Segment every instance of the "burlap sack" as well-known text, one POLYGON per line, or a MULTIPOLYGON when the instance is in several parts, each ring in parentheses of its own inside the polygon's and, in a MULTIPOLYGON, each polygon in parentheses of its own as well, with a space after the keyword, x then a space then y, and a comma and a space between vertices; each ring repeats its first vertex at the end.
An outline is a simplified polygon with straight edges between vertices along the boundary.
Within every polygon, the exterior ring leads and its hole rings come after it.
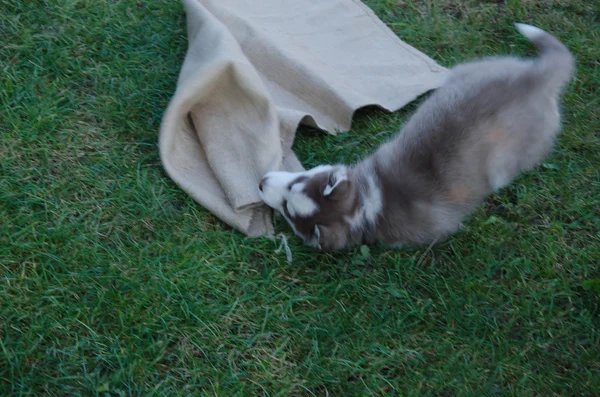
POLYGON ((262 174, 272 170, 303 170, 291 148, 297 127, 303 123, 331 132, 349 130, 354 111, 367 105, 378 105, 390 111, 399 109, 420 95, 440 85, 445 69, 419 51, 404 43, 379 20, 370 9, 357 0, 183 0, 187 17, 188 49, 180 74, 175 93, 165 113, 160 130, 159 144, 162 163, 170 177, 199 203, 225 222, 248 236, 261 236, 273 232, 270 211, 260 202, 257 186, 262 174))

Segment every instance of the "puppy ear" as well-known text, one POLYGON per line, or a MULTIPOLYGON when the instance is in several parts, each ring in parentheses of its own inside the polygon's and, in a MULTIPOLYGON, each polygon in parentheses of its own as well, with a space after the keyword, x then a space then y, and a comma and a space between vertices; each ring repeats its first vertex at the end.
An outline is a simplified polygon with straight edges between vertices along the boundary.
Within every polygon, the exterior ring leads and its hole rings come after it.
POLYGON ((314 232, 314 237, 316 241, 316 247, 321 250, 325 251, 329 251, 340 250, 345 248, 347 241, 347 237, 344 230, 335 227, 331 227, 320 225, 315 225, 314 232))
POLYGON ((350 182, 346 168, 339 168, 335 170, 330 174, 328 183, 323 191, 323 196, 328 197, 338 197, 345 194, 348 190, 350 186, 350 182))

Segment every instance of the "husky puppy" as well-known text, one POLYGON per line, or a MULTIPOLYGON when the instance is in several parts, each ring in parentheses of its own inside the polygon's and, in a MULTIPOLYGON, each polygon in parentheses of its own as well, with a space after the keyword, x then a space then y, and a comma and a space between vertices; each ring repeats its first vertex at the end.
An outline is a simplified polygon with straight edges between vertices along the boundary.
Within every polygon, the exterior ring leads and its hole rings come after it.
POLYGON ((294 231, 308 245, 324 250, 339 250, 359 244, 380 244, 393 246, 429 244, 442 241, 457 231, 465 218, 492 193, 510 184, 517 175, 538 165, 551 151, 561 126, 558 101, 574 72, 574 58, 564 44, 543 30, 529 25, 516 24, 517 29, 539 48, 540 56, 536 59, 521 59, 513 57, 496 57, 461 64, 450 70, 446 81, 418 108, 396 137, 381 146, 369 157, 354 165, 322 165, 301 173, 269 172, 260 181, 259 188, 262 201, 283 215, 294 231))

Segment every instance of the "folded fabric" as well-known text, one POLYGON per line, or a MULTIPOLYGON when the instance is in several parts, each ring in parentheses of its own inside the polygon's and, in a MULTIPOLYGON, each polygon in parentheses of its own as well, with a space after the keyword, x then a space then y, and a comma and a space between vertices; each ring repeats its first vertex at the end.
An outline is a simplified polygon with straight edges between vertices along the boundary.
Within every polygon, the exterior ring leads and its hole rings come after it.
POLYGON ((188 49, 182 66, 174 95, 164 115, 159 134, 159 145, 161 160, 169 176, 200 204, 223 221, 250 237, 264 236, 273 232, 271 212, 260 200, 257 188, 259 180, 266 172, 274 170, 300 171, 304 169, 291 148, 300 123, 331 132, 349 130, 355 110, 368 105, 377 105, 389 111, 395 111, 426 92, 439 86, 446 70, 424 54, 403 42, 380 21, 369 8, 357 0, 183 0, 187 19, 188 49))

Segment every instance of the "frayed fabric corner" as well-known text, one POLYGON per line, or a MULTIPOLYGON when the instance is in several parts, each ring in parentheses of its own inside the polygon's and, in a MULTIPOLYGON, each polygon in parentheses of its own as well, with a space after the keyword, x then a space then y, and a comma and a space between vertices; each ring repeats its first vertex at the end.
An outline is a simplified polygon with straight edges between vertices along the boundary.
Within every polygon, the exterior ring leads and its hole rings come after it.
POLYGON ((262 175, 273 170, 299 171, 304 169, 292 149, 297 127, 304 124, 332 133, 349 130, 355 110, 368 105, 375 105, 390 111, 396 111, 426 92, 440 86, 447 70, 424 54, 403 42, 376 17, 372 11, 358 0, 264 0, 257 2, 242 0, 183 0, 187 21, 188 47, 174 94, 164 114, 159 133, 160 157, 165 170, 177 185, 201 205, 229 225, 252 238, 273 234, 271 212, 260 200, 257 187, 262 175))

